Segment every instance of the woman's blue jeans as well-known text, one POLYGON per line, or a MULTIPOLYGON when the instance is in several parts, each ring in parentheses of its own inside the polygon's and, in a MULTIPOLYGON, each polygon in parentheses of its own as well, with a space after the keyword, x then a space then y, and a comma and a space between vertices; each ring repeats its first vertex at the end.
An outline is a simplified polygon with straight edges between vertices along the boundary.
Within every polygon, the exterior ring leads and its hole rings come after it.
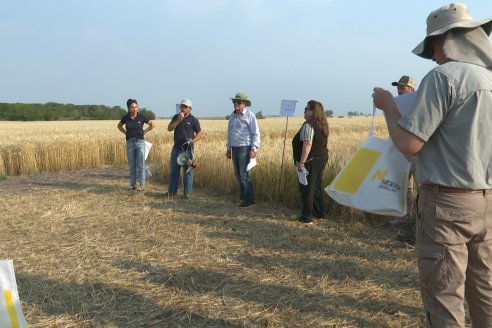
POLYGON ((247 165, 249 164, 250 158, 249 156, 250 148, 249 146, 243 146, 241 147, 232 147, 232 158, 236 180, 238 181, 240 192, 240 199, 243 201, 254 202, 255 200, 252 178, 250 174, 246 169, 247 165))
POLYGON ((129 166, 130 172, 130 185, 135 188, 137 177, 140 186, 143 187, 145 182, 145 157, 144 159, 145 151, 145 142, 143 139, 131 138, 127 141, 126 147, 129 166))
MULTIPOLYGON (((179 179, 180 173, 180 169, 183 168, 183 185, 184 193, 188 195, 192 193, 193 175, 193 169, 188 170, 188 166, 180 166, 177 162, 177 158, 180 153, 184 152, 183 150, 173 147, 172 149, 170 161, 170 171, 168 191, 169 194, 176 194, 178 189, 179 179)), ((186 151, 191 159, 193 159, 193 152, 190 150, 186 151)))

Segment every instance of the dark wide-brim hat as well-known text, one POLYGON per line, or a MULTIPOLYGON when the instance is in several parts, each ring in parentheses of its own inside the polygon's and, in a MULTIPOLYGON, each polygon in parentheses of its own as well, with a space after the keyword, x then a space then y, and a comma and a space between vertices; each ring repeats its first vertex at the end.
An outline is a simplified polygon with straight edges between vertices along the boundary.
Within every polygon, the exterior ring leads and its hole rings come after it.
POLYGON ((239 92, 237 93, 236 93, 235 97, 231 98, 230 98, 233 102, 237 100, 243 101, 246 105, 248 107, 252 106, 251 105, 251 102, 246 94, 239 92))
POLYGON ((480 26, 483 28, 487 35, 490 35, 492 30, 492 18, 479 20, 475 20, 472 18, 466 5, 459 3, 452 3, 442 7, 430 13, 426 21, 427 27, 427 35, 421 43, 411 51, 421 57, 428 59, 432 59, 432 54, 429 48, 430 41, 433 36, 441 35, 452 29, 459 28, 472 29, 480 26))

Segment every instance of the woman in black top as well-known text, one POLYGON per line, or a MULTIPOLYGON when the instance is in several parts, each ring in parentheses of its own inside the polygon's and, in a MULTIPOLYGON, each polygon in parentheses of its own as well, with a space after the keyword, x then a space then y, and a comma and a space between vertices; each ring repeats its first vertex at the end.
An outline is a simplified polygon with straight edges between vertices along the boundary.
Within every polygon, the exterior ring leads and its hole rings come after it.
POLYGON ((323 204, 323 195, 321 187, 322 174, 328 159, 328 152, 327 147, 329 130, 327 120, 324 113, 323 105, 319 102, 311 99, 307 104, 304 113, 305 121, 299 131, 294 137, 292 142, 294 162, 299 172, 307 172, 307 185, 299 183, 299 188, 303 206, 302 212, 299 221, 305 224, 313 224, 313 216, 317 218, 323 218, 325 214, 323 204))
POLYGON ((130 189, 139 191, 140 192, 144 190, 145 178, 145 147, 144 134, 153 129, 155 124, 145 116, 139 114, 138 109, 138 102, 134 99, 128 99, 127 103, 128 113, 121 120, 118 125, 119 130, 126 135, 126 144, 127 156, 129 164, 130 174, 130 189), (136 183, 137 177, 138 177, 139 186, 137 190, 136 183), (150 125, 144 130, 143 128, 144 124, 150 125))

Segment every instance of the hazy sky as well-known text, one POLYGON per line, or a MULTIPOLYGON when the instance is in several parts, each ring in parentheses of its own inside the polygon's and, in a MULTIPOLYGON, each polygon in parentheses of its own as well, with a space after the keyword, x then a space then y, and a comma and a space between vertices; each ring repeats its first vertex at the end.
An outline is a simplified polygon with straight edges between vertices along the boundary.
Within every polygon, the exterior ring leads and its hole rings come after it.
MULTIPOLYGON (((388 87, 396 96, 396 88, 389 85, 405 74, 413 75, 418 83, 435 64, 412 54, 411 50, 425 37, 425 21, 430 11, 450 2, 430 0, 406 1, 382 0, 166 0, 0 0, 0 41, 0 102, 98 104, 125 107, 127 98, 136 98, 140 106, 150 109, 160 116, 171 116, 175 110, 175 104, 185 97, 193 101, 194 116, 225 116, 233 110, 230 98, 238 91, 246 93, 252 101, 252 111, 270 115, 278 115, 281 99, 299 100, 295 115, 299 115, 309 99, 317 99, 339 116, 352 110, 367 113, 372 111, 371 93, 374 86, 388 87)), ((466 2, 475 19, 492 17, 492 0, 474 0, 466 2)))

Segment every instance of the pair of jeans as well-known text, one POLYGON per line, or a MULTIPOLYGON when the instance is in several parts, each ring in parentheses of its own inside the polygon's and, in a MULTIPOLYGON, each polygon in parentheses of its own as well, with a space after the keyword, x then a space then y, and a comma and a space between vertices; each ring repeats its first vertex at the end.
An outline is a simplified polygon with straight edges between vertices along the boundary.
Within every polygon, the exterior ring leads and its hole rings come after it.
POLYGON ((301 217, 306 220, 312 220, 313 216, 317 218, 323 218, 325 214, 323 202, 323 192, 321 186, 323 171, 326 165, 328 158, 328 154, 323 156, 315 157, 310 161, 305 163, 305 168, 309 173, 307 176, 308 185, 303 185, 299 183, 299 188, 301 195, 302 205, 303 205, 301 217))
POLYGON ((145 142, 143 139, 131 138, 126 142, 127 157, 129 165, 130 175, 130 184, 132 187, 136 186, 137 177, 138 177, 138 181, 141 188, 145 185, 145 142))
POLYGON ((248 202, 255 202, 255 198, 254 194, 252 178, 250 172, 246 170, 248 164, 250 160, 249 154, 250 150, 250 146, 243 146, 239 147, 231 147, 232 154, 232 158, 234 169, 234 173, 239 185, 240 195, 240 200, 248 202))
POLYGON ((193 159, 193 152, 191 149, 184 151, 178 148, 173 147, 171 152, 170 163, 170 171, 168 191, 169 194, 176 194, 178 189, 179 179, 180 173, 180 169, 183 168, 183 182, 184 194, 190 195, 192 193, 193 175, 193 169, 188 169, 188 165, 180 166, 177 162, 177 158, 182 152, 186 152, 189 155, 190 159, 193 159))

